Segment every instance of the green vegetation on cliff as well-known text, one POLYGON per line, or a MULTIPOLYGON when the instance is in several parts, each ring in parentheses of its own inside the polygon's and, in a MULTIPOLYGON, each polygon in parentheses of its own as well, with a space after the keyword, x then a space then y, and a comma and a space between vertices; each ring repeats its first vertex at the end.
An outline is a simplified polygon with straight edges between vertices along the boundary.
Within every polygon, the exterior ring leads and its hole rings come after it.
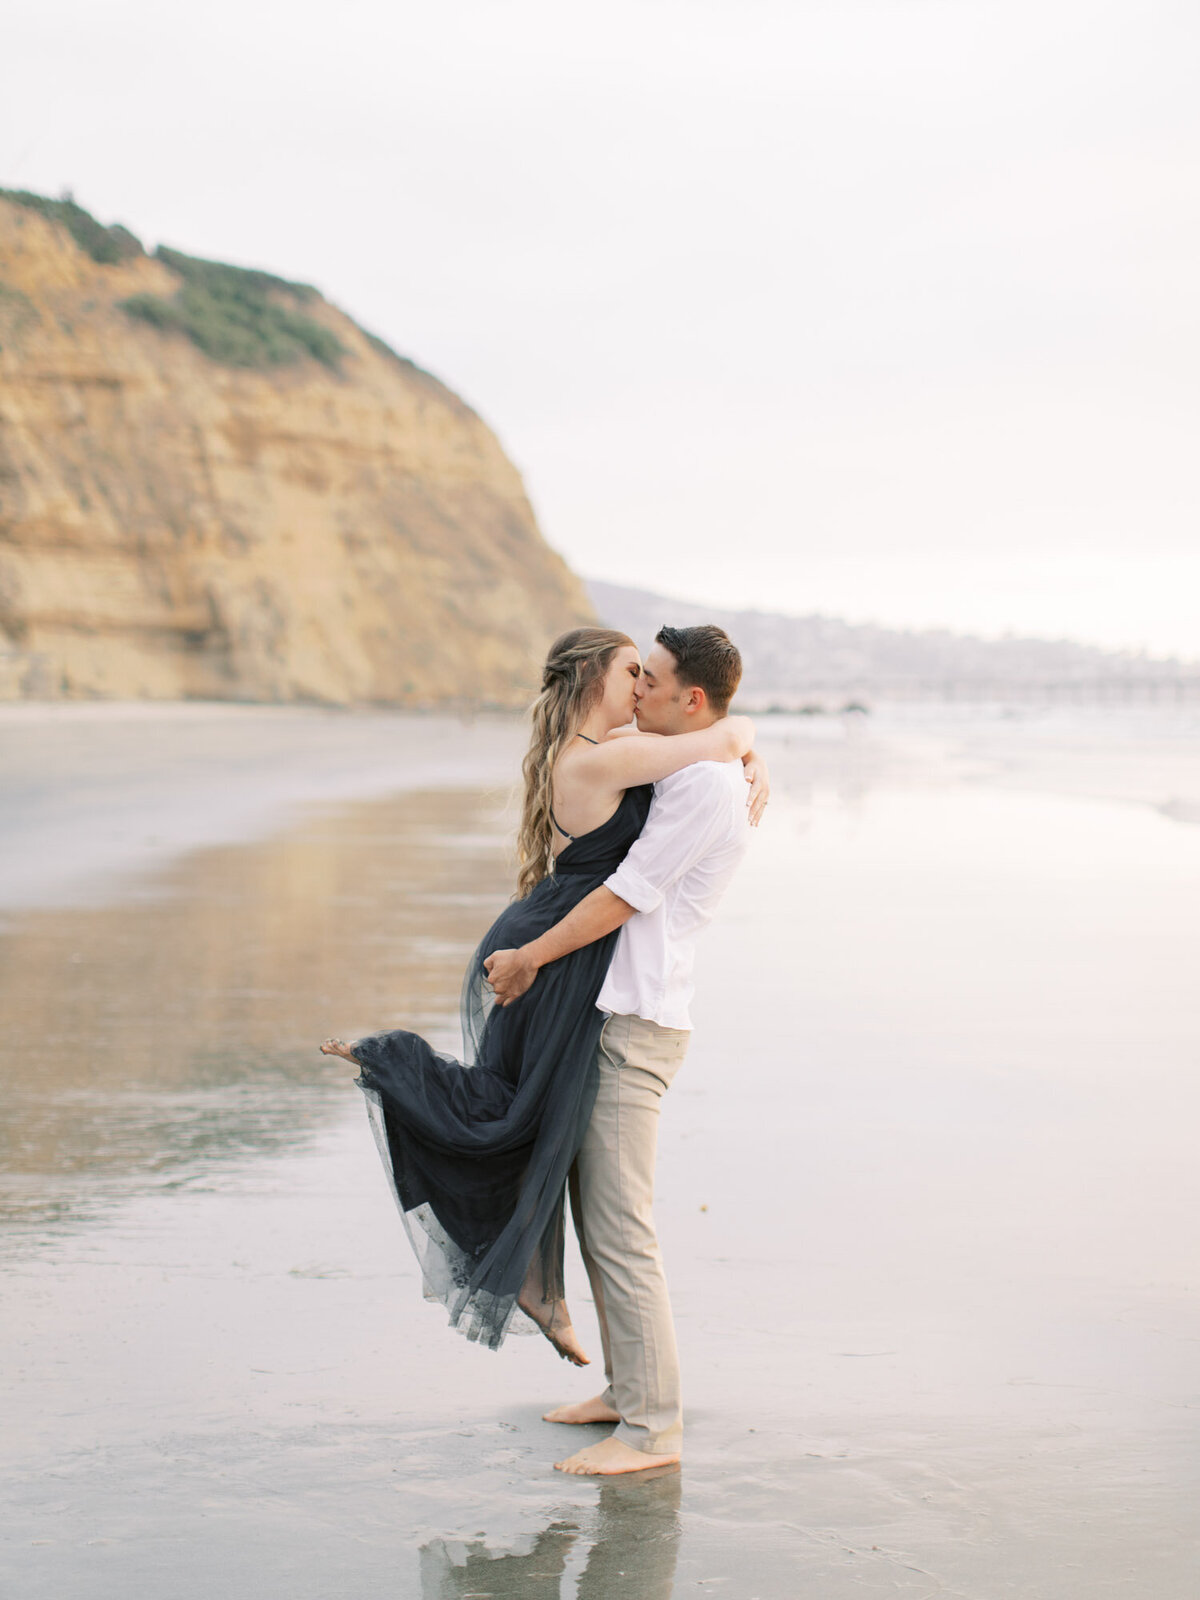
POLYGON ((184 282, 173 298, 142 294, 122 301, 123 310, 157 328, 181 332, 213 360, 226 365, 259 370, 288 365, 309 356, 335 371, 346 349, 331 331, 294 308, 320 298, 316 289, 265 272, 199 259, 160 245, 155 256, 184 282))
POLYGON ((25 191, 0 189, 0 198, 22 206, 66 227, 78 245, 97 263, 110 265, 141 256, 144 252, 141 242, 127 229, 119 224, 107 226, 100 223, 68 194, 59 199, 52 199, 25 191))
MULTIPOLYGON (((336 371, 346 349, 334 333, 298 308, 321 298, 316 288, 264 272, 192 257, 161 245, 153 254, 183 282, 173 297, 139 294, 121 302, 125 312, 159 329, 182 333, 211 359, 224 365, 259 370, 289 365, 309 357, 336 371)), ((140 241, 120 224, 105 227, 68 194, 56 200, 26 191, 0 189, 0 197, 30 210, 65 228, 82 250, 100 265, 116 265, 146 254, 140 241)))

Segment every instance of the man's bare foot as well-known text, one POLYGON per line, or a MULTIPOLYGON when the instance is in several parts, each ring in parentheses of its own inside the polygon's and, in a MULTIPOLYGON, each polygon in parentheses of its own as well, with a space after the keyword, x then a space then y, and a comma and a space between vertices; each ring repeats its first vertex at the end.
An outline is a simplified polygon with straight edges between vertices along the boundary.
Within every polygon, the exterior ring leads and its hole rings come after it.
POLYGON ((582 1402, 562 1405, 543 1415, 543 1420, 557 1423, 570 1424, 615 1423, 621 1421, 619 1412, 605 1402, 602 1396, 597 1396, 582 1402))
POLYGON ((578 1366, 591 1364, 573 1329, 565 1301, 557 1301, 549 1309, 549 1315, 545 1303, 523 1292, 518 1298, 518 1305, 535 1323, 563 1358, 578 1366))
POLYGON ((361 1065, 351 1051, 350 1047, 339 1039, 332 1038, 325 1041, 320 1047, 321 1053, 338 1056, 345 1059, 355 1065, 361 1065))
POLYGON ((576 1475, 591 1475, 606 1476, 640 1472, 677 1463, 681 1454, 652 1454, 636 1451, 614 1437, 610 1437, 595 1444, 588 1446, 562 1461, 555 1463, 556 1470, 576 1475))

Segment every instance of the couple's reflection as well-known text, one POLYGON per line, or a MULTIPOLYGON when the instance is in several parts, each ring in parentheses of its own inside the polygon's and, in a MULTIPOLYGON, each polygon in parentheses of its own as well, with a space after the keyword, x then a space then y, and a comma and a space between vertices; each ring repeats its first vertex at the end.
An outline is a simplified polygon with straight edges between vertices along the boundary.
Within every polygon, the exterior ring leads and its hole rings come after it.
POLYGON ((420 1549, 422 1600, 562 1600, 562 1578, 576 1541, 590 1541, 586 1564, 574 1592, 578 1600, 610 1600, 620 1592, 637 1596, 637 1600, 670 1600, 678 1555, 681 1474, 676 1466, 634 1477, 601 1480, 595 1522, 584 1513, 577 1520, 562 1514, 538 1535, 528 1555, 490 1554, 483 1540, 459 1543, 435 1540, 420 1549))

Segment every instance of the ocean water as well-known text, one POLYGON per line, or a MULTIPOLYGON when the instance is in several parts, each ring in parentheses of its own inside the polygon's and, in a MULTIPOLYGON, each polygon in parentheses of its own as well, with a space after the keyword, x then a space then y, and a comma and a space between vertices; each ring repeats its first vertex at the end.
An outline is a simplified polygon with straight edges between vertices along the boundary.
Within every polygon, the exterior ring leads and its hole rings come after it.
MULTIPOLYGON (((1198 1179, 1193 1139, 1200 1092, 1198 738, 1182 720, 1021 719, 919 708, 866 724, 771 718, 761 730, 777 776, 772 808, 702 952, 694 1042, 664 1111, 657 1202, 686 1375, 688 1438, 681 1470, 610 1483, 562 1477, 550 1463, 596 1431, 541 1423, 545 1406, 601 1387, 530 1337, 492 1355, 449 1333, 420 1290, 349 1072, 315 1051, 324 1035, 410 1024, 449 1048, 465 956, 510 889, 508 796, 490 747, 471 786, 469 748, 455 749, 455 784, 365 799, 312 795, 271 832, 125 859, 104 881, 59 873, 40 907, 27 877, 0 936, 5 1102, 0 1228, 5 1465, 0 1567, 4 1590, 23 1597, 236 1596, 651 1600, 690 1593, 754 1596, 1191 1597, 1196 1561, 1198 1179)), ((105 774, 108 814, 139 818, 138 738, 128 725, 120 772, 105 774)), ((46 782, 70 782, 72 750, 49 733, 46 782)), ((594 1328, 578 1269, 571 1294, 585 1336, 594 1328)), ((369 717, 338 751, 378 749, 369 717)), ((388 726, 419 765, 421 726, 388 726)), ((258 782, 240 751, 224 767, 227 783, 258 782)), ((215 782, 223 757, 215 723, 204 758, 215 782)), ((73 806, 87 818, 85 774, 73 806)))

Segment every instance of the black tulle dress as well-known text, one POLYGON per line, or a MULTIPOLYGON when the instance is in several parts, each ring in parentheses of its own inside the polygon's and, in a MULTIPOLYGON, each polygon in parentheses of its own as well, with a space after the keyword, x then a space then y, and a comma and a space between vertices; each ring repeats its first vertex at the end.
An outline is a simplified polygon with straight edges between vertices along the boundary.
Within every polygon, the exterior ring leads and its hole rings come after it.
POLYGON ((597 1090, 595 1051, 604 1017, 595 1004, 615 947, 615 932, 542 968, 528 993, 506 1008, 495 1005, 482 964, 493 950, 522 946, 554 925, 616 869, 645 822, 652 790, 644 786, 628 790, 609 821, 565 846, 552 874, 523 899, 510 904, 488 931, 468 966, 462 994, 463 1063, 436 1051, 419 1035, 399 1030, 359 1039, 352 1047, 381 1153, 422 1270, 426 1295, 446 1305, 452 1326, 472 1339, 498 1349, 513 1320, 518 1293, 529 1276, 546 1303, 563 1297, 564 1192, 568 1173, 586 1129, 597 1090))

